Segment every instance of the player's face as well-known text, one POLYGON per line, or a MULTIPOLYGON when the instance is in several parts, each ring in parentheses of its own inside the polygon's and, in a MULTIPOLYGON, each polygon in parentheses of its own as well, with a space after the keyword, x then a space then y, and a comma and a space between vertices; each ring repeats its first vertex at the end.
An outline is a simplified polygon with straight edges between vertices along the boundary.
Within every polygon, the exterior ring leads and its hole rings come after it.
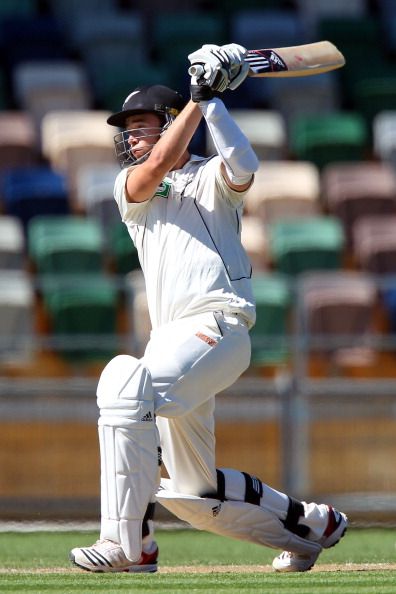
POLYGON ((126 120, 126 129, 128 133, 128 139, 127 141, 130 146, 133 156, 138 159, 145 155, 156 143, 159 139, 162 130, 160 117, 153 113, 142 113, 129 116, 126 120))

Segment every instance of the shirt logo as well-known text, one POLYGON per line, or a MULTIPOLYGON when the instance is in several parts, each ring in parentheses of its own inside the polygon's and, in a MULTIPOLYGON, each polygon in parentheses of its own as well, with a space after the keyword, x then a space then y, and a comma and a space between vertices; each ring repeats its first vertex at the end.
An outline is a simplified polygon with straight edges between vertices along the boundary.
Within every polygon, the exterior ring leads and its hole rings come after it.
POLYGON ((164 198, 168 198, 170 193, 171 187, 171 183, 164 179, 158 187, 154 195, 155 196, 163 197, 164 198))

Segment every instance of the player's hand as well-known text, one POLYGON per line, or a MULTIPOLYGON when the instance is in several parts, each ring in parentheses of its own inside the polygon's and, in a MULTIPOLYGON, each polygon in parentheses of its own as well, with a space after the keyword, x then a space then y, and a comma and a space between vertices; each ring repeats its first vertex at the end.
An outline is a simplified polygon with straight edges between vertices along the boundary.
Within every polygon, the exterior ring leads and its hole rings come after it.
POLYGON ((191 64, 189 71, 191 77, 191 96, 194 101, 207 100, 213 97, 215 93, 220 93, 229 88, 233 90, 245 79, 248 73, 249 67, 244 60, 247 50, 241 46, 236 44, 228 44, 223 46, 219 46, 211 44, 207 44, 187 57, 191 64))
POLYGON ((223 92, 227 87, 229 82, 228 69, 228 59, 226 55, 222 55, 218 52, 221 50, 220 46, 212 44, 206 44, 199 49, 188 56, 191 65, 188 72, 191 76, 191 86, 206 87, 206 89, 196 90, 205 95, 210 95, 209 89, 218 92, 223 92))
POLYGON ((229 58, 230 65, 228 71, 229 82, 227 88, 234 90, 244 81, 248 74, 249 70, 249 64, 244 59, 247 54, 247 50, 243 46, 233 43, 221 46, 220 51, 229 58))

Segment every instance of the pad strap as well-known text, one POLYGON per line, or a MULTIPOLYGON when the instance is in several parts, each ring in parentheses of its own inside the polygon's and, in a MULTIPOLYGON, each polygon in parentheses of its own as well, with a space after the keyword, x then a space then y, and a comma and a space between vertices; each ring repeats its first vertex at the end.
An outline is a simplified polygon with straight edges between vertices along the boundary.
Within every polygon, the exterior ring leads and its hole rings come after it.
POLYGON ((261 499, 263 495, 263 485, 261 481, 255 477, 254 477, 247 473, 243 472, 246 484, 245 497, 245 501, 252 504, 256 505, 260 505, 261 499))
POLYGON ((298 523, 301 517, 304 517, 304 508, 302 503, 296 499, 289 496, 289 505, 286 518, 283 522, 286 529, 302 537, 306 537, 309 531, 309 527, 298 523))

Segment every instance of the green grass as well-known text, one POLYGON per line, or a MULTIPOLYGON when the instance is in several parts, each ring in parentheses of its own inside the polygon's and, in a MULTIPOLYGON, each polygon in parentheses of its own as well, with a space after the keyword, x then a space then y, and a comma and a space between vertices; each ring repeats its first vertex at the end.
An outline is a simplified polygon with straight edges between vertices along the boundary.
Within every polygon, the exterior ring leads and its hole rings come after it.
POLYGON ((351 528, 339 545, 322 553, 314 571, 302 574, 278 574, 267 571, 261 572, 254 566, 251 572, 245 570, 240 572, 229 566, 248 565, 270 565, 275 552, 270 549, 192 530, 158 531, 157 538, 160 548, 160 566, 164 569, 156 574, 143 575, 119 574, 91 574, 73 569, 67 572, 71 566, 68 560, 68 552, 74 546, 90 545, 97 537, 97 533, 71 532, 0 533, 0 593, 18 592, 35 593, 49 592, 85 594, 91 592, 156 592, 160 594, 171 594, 200 592, 207 594, 237 593, 306 594, 390 594, 396 592, 396 570, 386 564, 394 564, 396 559, 396 532, 391 529, 364 529, 351 528), (181 572, 165 573, 167 567, 176 567, 180 565, 214 567, 210 573, 181 572), (361 567, 359 571, 352 564, 384 564, 380 568, 361 567), (328 571, 329 564, 340 565, 337 571, 328 571))

